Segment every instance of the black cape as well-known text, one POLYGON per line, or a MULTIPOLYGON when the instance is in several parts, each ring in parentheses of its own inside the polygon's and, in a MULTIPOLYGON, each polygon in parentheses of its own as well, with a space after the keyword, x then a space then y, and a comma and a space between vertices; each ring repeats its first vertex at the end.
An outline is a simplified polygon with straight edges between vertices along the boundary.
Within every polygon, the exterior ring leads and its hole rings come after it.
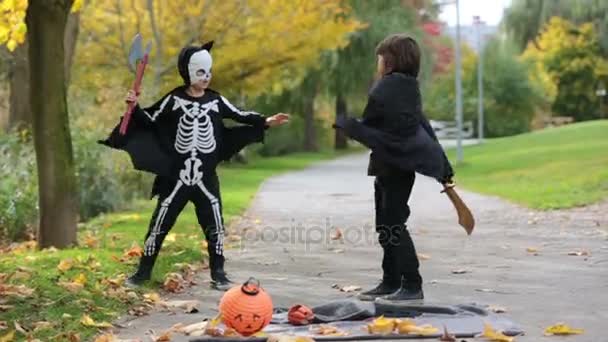
MULTIPOLYGON (((155 130, 150 126, 140 122, 132 116, 128 127, 127 132, 124 136, 119 133, 120 122, 112 131, 108 138, 97 142, 109 147, 127 152, 131 159, 133 165, 136 170, 149 172, 165 178, 174 178, 178 171, 180 165, 177 165, 170 152, 164 150, 155 130)), ((219 145, 219 157, 220 161, 226 161, 230 159, 247 145, 258 142, 263 142, 264 138, 264 127, 254 126, 236 126, 234 127, 223 127, 223 137, 222 141, 219 145)))
POLYGON ((421 100, 418 84, 415 78, 399 73, 392 73, 379 80, 371 90, 362 120, 341 118, 335 123, 335 127, 343 130, 351 138, 361 143, 372 150, 370 164, 374 163, 374 159, 399 170, 416 172, 436 179, 440 182, 445 182, 453 177, 453 170, 427 119, 422 113, 421 100))

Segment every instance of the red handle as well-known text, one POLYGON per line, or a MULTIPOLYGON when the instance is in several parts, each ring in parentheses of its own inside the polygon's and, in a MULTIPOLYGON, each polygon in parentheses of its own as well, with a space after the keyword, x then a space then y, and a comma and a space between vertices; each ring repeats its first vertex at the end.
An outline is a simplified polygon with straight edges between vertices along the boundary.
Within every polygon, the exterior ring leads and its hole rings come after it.
MULTIPOLYGON (((135 93, 135 94, 139 95, 144 72, 148 61, 148 56, 147 53, 139 63, 138 63, 136 71, 136 77, 132 87, 132 89, 135 93)), ((131 115, 135 107, 135 103, 128 103, 127 109, 123 115, 123 119, 121 123, 119 131, 122 136, 126 134, 128 124, 130 120, 131 115)))

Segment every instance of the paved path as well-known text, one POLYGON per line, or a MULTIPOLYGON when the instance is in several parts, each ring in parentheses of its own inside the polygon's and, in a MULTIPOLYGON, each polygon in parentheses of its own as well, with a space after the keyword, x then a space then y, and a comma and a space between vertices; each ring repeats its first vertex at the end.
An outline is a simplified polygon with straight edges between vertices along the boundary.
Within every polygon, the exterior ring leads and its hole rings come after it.
MULTIPOLYGON (((413 212, 409 225, 419 253, 425 254, 431 258, 421 261, 421 271, 425 281, 426 302, 446 304, 477 303, 507 307, 509 317, 523 326, 528 334, 516 341, 549 341, 556 338, 542 337, 543 327, 562 321, 585 330, 585 335, 568 338, 568 341, 608 341, 607 333, 602 331, 608 319, 608 204, 583 209, 546 213, 535 213, 498 199, 461 191, 461 195, 475 213, 478 223, 473 235, 469 238, 458 225, 456 215, 447 198, 439 193, 440 187, 434 180, 419 176, 410 202, 413 212), (587 250, 591 256, 567 256, 568 251, 587 250), (536 248, 538 256, 528 252, 526 248, 536 248), (456 269, 464 269, 468 273, 452 274, 456 269)), ((379 270, 381 255, 373 228, 373 180, 365 175, 367 156, 359 154, 316 165, 305 170, 272 178, 263 184, 251 207, 241 221, 233 225, 233 230, 244 231, 242 244, 228 251, 227 270, 234 279, 240 282, 255 275, 270 293, 276 306, 288 306, 297 302, 314 305, 330 299, 349 295, 332 288, 333 284, 361 286, 365 288, 375 285, 381 276, 379 270), (343 244, 330 239, 333 227, 340 227, 345 235, 343 244)), ((175 323, 192 323, 214 314, 221 294, 208 288, 208 276, 205 272, 200 278, 200 285, 177 297, 181 299, 196 299, 202 302, 200 314, 189 314, 158 312, 133 320, 123 319, 124 329, 119 333, 122 338, 137 337, 148 340, 145 334, 151 329, 157 332, 167 329, 175 323)), ((185 337, 174 336, 173 341, 188 341, 185 337)))

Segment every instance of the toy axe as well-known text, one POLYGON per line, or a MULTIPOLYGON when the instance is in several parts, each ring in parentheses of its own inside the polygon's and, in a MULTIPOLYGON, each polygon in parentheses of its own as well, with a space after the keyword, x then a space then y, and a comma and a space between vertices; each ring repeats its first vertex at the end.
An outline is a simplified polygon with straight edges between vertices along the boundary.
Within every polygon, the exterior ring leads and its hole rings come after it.
MULTIPOLYGON (((128 60, 131 71, 135 71, 135 79, 133 83, 132 88, 136 95, 139 95, 144 72, 145 68, 148 63, 149 54, 151 49, 151 43, 147 44, 145 51, 143 51, 141 34, 137 33, 134 38, 131 45, 128 57, 128 60)), ((127 130, 128 125, 130 118, 135 106, 135 103, 129 103, 123 117, 119 131, 121 135, 125 135, 127 130)))
POLYGON ((462 200, 455 190, 455 183, 452 182, 448 183, 443 183, 444 188, 441 192, 446 194, 454 206, 457 212, 459 224, 464 228, 468 235, 471 235, 475 225, 475 220, 470 210, 462 200))

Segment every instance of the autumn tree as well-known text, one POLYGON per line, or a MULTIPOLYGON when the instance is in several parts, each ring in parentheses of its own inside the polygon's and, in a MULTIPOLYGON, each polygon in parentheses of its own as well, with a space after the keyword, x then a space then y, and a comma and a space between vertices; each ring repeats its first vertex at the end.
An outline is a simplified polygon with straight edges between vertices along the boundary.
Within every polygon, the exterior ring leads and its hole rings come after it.
POLYGON ((317 1, 265 1, 261 0, 235 1, 212 0, 200 1, 140 0, 126 2, 114 0, 91 0, 82 12, 82 27, 81 44, 76 58, 80 67, 91 73, 90 78, 99 86, 108 85, 109 75, 114 75, 126 85, 132 77, 126 72, 127 62, 126 58, 132 36, 138 32, 153 43, 150 70, 146 78, 150 83, 147 92, 165 91, 181 82, 176 71, 176 57, 184 45, 214 40, 214 78, 212 87, 220 89, 224 93, 244 93, 248 96, 255 96, 267 92, 278 92, 287 87, 295 86, 303 76, 306 69, 317 62, 321 51, 345 46, 348 42, 347 34, 358 28, 359 22, 340 15, 349 11, 339 0, 317 1))
POLYGON ((577 25, 585 23, 592 23, 595 27, 603 55, 608 58, 608 15, 608 2, 603 0, 513 0, 511 6, 506 9, 504 19, 502 24, 505 29, 518 45, 521 50, 525 49, 530 41, 533 41, 546 23, 554 16, 558 16, 570 21, 577 25))
MULTIPOLYGON (((410 6, 411 2, 395 0, 379 1, 351 0, 350 3, 357 17, 366 24, 366 28, 350 36, 350 43, 326 59, 323 68, 329 92, 334 96, 336 117, 345 117, 349 114, 348 101, 351 96, 365 97, 366 92, 374 77, 376 66, 375 46, 389 33, 408 32, 418 38, 422 33, 416 29, 416 21, 414 8, 410 6)), ((336 133, 334 145, 336 149, 342 149, 346 147, 346 136, 339 129, 336 133)))
POLYGON ((608 80, 608 61, 601 56, 599 40, 593 24, 589 23, 578 26, 562 18, 554 17, 545 25, 543 30, 534 41, 529 43, 522 57, 536 65, 538 75, 548 78, 554 85, 555 98, 552 107, 554 112, 563 116, 571 116, 578 120, 587 120, 599 117, 599 105, 595 90, 599 83, 608 80))
MULTIPOLYGON (((4 1, 0 6, 0 15, 6 25, 0 25, 0 44, 6 44, 11 54, 7 59, 8 63, 9 93, 9 115, 7 129, 22 128, 29 127, 32 115, 29 100, 29 69, 28 46, 26 36, 27 29, 24 19, 28 1, 24 0, 4 1)), ((79 13, 77 11, 79 4, 70 13, 64 36, 65 54, 65 64, 66 82, 68 82, 75 49, 78 32, 79 13)))

